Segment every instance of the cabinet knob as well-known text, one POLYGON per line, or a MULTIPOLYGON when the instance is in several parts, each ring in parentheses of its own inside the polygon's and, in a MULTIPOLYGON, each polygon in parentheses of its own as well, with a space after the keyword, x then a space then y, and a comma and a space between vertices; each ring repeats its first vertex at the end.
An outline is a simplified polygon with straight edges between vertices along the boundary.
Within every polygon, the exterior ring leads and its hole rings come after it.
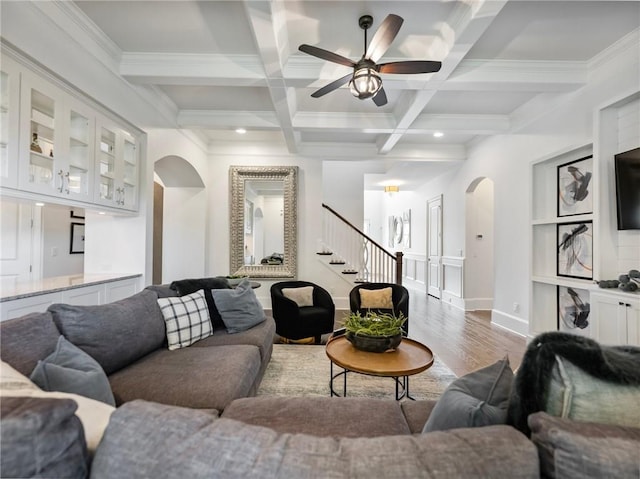
POLYGON ((624 303, 620 301, 619 300, 619 305, 622 306, 625 304, 626 303, 624 303))

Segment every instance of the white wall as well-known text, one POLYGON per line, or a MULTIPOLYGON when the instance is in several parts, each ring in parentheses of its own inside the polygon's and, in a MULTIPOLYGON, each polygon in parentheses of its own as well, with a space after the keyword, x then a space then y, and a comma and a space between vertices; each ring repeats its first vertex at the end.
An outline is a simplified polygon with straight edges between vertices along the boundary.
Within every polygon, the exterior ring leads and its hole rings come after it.
POLYGON ((42 237, 43 257, 42 278, 48 278, 65 275, 82 274, 84 270, 84 254, 70 254, 71 223, 84 223, 85 219, 70 218, 72 208, 50 204, 46 204, 42 209, 42 237))

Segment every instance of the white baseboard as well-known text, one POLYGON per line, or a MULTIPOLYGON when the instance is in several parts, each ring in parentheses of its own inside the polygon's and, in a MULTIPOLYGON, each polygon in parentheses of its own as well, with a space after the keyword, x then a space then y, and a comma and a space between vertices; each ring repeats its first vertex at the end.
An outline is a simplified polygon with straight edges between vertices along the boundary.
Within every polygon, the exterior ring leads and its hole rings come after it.
POLYGON ((464 298, 465 311, 486 310, 492 310, 493 306, 493 298, 464 298))
POLYGON ((492 309, 491 323, 494 324, 512 332, 522 336, 527 337, 529 329, 528 322, 522 319, 500 311, 495 309, 492 309))
POLYGON ((441 301, 452 306, 457 308, 463 311, 465 310, 465 303, 463 298, 461 298, 455 294, 451 293, 447 291, 442 291, 441 301))

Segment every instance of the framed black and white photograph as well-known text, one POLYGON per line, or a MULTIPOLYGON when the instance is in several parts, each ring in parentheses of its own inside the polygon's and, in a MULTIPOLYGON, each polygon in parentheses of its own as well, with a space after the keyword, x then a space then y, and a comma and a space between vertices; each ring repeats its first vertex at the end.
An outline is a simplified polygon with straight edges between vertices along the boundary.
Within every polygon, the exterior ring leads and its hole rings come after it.
POLYGON ((84 220, 85 218, 84 214, 84 210, 79 210, 75 209, 77 210, 70 210, 70 217, 73 218, 80 219, 84 220))
POLYGON ((592 156, 590 156, 557 166, 557 185, 558 189, 557 210, 557 216, 560 217, 584 214, 588 214, 593 212, 593 195, 590 190, 593 173, 593 159, 592 156))
POLYGON ((83 254, 85 251, 85 225, 82 223, 71 223, 70 248, 70 254, 83 254))
POLYGON ((591 333, 590 322, 590 312, 589 291, 585 289, 561 286, 557 286, 557 302, 558 306, 557 319, 557 327, 558 331, 568 332, 584 336, 590 337, 591 333))
POLYGON ((557 224, 557 275, 568 277, 586 279, 593 279, 593 226, 591 221, 586 222, 562 223, 557 224))

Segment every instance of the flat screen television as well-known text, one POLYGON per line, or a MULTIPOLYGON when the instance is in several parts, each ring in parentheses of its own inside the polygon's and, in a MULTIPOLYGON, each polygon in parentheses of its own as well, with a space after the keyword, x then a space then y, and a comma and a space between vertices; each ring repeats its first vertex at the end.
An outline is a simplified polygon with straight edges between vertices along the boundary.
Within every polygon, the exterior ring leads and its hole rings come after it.
POLYGON ((640 147, 626 152, 617 154, 614 156, 615 167, 616 193, 617 225, 619 230, 640 230, 640 147))

